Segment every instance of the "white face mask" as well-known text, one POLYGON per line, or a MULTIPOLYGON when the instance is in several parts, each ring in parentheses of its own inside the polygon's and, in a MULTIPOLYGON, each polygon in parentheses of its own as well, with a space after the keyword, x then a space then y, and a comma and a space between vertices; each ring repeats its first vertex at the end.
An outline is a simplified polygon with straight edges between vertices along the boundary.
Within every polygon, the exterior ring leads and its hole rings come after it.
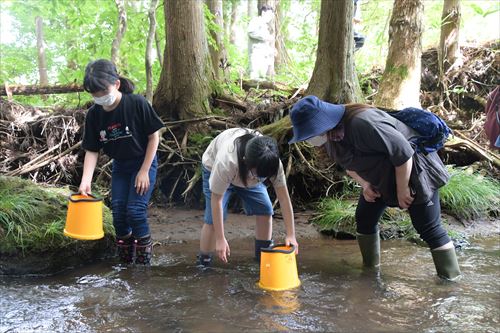
POLYGON ((116 100, 116 95, 112 93, 109 94, 101 97, 93 97, 94 99, 95 104, 97 104, 103 106, 111 106, 116 100))
POLYGON ((306 140, 308 143, 316 147, 318 147, 322 146, 327 142, 327 138, 326 134, 324 134, 322 135, 313 137, 306 140))

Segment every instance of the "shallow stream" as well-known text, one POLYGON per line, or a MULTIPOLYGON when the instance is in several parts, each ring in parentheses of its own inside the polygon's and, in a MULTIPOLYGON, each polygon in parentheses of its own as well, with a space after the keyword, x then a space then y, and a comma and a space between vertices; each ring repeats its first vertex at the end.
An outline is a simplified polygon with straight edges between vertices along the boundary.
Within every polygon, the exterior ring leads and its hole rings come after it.
POLYGON ((289 331, 371 332, 500 332, 500 243, 497 238, 476 240, 458 255, 464 277, 457 283, 445 283, 436 277, 430 253, 425 248, 403 241, 382 241, 382 268, 380 274, 361 270, 361 259, 356 242, 326 239, 303 240, 297 261, 302 285, 298 289, 284 292, 266 292, 256 286, 259 276, 259 268, 252 259, 253 249, 252 239, 230 242, 232 256, 228 265, 217 263, 213 269, 202 272, 194 266, 197 244, 192 242, 169 245, 155 248, 154 265, 148 269, 122 267, 111 261, 100 262, 89 266, 73 269, 48 277, 0 277, 0 332, 237 332, 289 331))

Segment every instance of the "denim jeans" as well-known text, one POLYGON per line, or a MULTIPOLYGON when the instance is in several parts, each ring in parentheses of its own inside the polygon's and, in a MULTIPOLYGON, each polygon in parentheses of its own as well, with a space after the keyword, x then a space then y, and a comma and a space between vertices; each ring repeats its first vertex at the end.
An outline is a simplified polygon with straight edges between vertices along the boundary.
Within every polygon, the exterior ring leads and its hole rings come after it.
POLYGON ((128 235, 131 231, 134 238, 139 238, 150 235, 150 231, 147 219, 147 208, 155 183, 157 171, 157 158, 156 155, 149 170, 149 177, 150 185, 148 191, 143 195, 138 194, 134 185, 137 174, 143 162, 144 158, 125 160, 113 160, 112 174, 111 205, 112 206, 113 222, 117 237, 122 237, 128 235))

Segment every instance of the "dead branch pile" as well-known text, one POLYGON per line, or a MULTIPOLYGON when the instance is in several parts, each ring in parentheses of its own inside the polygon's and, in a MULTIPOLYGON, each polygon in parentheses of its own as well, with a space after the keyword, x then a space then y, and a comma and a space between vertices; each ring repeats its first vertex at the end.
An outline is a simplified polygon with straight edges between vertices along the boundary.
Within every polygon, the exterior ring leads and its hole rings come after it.
POLYGON ((26 176, 38 182, 55 183, 72 183, 76 175, 75 163, 80 152, 81 126, 84 120, 84 115, 82 111, 76 112, 61 110, 45 110, 33 107, 0 100, 0 172, 6 175, 15 176, 26 176))

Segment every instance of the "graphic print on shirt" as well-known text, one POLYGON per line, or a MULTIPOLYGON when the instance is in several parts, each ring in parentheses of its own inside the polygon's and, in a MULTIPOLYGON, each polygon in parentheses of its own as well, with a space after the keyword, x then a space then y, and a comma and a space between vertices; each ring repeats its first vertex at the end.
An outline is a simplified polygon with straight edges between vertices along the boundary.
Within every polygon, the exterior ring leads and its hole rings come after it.
POLYGON ((121 128, 123 127, 121 123, 114 123, 110 125, 104 130, 99 131, 99 141, 102 143, 106 143, 110 141, 113 141, 130 137, 132 137, 132 136, 128 127, 129 126, 125 126, 125 129, 121 128))

